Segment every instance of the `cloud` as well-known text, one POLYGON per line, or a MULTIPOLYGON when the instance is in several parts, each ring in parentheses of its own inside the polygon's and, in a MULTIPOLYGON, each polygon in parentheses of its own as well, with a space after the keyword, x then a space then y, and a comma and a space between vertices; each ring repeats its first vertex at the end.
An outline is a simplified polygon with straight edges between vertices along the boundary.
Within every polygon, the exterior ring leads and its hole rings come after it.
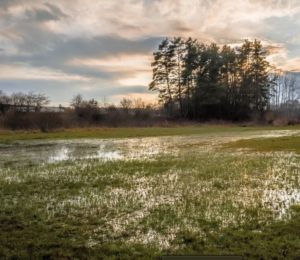
MULTIPOLYGON (((91 39, 81 38, 69 39, 65 41, 56 37, 52 37, 49 33, 48 39, 53 39, 52 44, 49 44, 49 49, 45 48, 41 51, 32 54, 0 55, 0 63, 15 65, 16 64, 38 68, 46 68, 61 72, 68 75, 78 75, 88 78, 115 79, 133 77, 135 73, 139 73, 139 69, 132 71, 128 71, 126 64, 123 64, 123 67, 119 66, 119 70, 113 71, 105 65, 99 66, 90 66, 84 63, 80 63, 80 59, 86 59, 91 58, 96 60, 112 57, 117 57, 121 60, 124 53, 128 56, 135 57, 133 56, 144 54, 149 54, 161 40, 156 38, 144 39, 137 41, 126 40, 119 37, 106 36, 106 37, 101 36, 92 38, 91 39), (69 62, 77 58, 79 59, 79 63, 76 64, 69 62)), ((38 50, 39 44, 43 43, 43 36, 39 43, 35 42, 29 47, 28 45, 31 41, 23 42, 18 46, 24 51, 30 51, 30 48, 35 48, 34 51, 38 50)), ((117 67, 117 63, 115 60, 115 64, 117 67)), ((130 57, 127 61, 130 62, 130 57)), ((150 67, 150 60, 149 62, 149 69, 150 67)))
MULTIPOLYGON (((47 2, 43 0, 0 0, 0 63, 2 71, 0 81, 16 79, 16 87, 22 78, 27 81, 23 85, 27 85, 29 78, 35 79, 32 88, 42 88, 37 85, 37 79, 45 89, 53 87, 55 76, 69 92, 81 90, 90 93, 107 93, 112 96, 119 94, 136 93, 140 91, 130 90, 126 87, 137 86, 147 91, 147 82, 151 80, 151 70, 152 52, 155 51, 163 38, 178 36, 197 38, 200 42, 237 45, 245 38, 261 40, 268 52, 268 59, 272 64, 284 69, 297 70, 300 55, 299 36, 300 26, 299 22, 300 8, 300 1, 290 0, 247 0, 243 1, 217 0, 124 0, 121 5, 119 0, 72 0, 72 4, 68 1, 54 0, 47 2)), ((57 87, 52 90, 58 91, 57 87)))
POLYGON ((52 4, 47 3, 45 4, 50 10, 51 11, 44 9, 37 8, 27 9, 25 12, 25 16, 30 20, 35 20, 38 22, 42 22, 54 20, 57 21, 63 18, 69 17, 61 11, 58 7, 52 4))
POLYGON ((78 75, 86 78, 95 79, 112 80, 116 80, 123 77, 127 77, 133 74, 133 72, 121 71, 106 71, 105 69, 101 69, 88 66, 83 66, 77 65, 79 66, 69 65, 62 65, 64 66, 60 66, 60 71, 68 75, 78 75))
POLYGON ((0 0, 0 9, 7 10, 8 7, 19 4, 21 2, 17 0, 0 0))
POLYGON ((80 0, 72 0, 72 6, 70 6, 69 2, 65 2, 60 0, 51 0, 51 4, 47 3, 45 3, 45 0, 0 0, 0 9, 7 10, 8 10, 17 6, 25 6, 43 5, 47 5, 49 8, 54 7, 52 10, 54 12, 58 11, 60 9, 55 9, 55 6, 60 5, 65 6, 69 6, 69 10, 70 9, 74 6, 82 5, 84 1, 80 0))
POLYGON ((61 57, 102 57, 117 56, 124 53, 130 54, 143 53, 148 53, 152 51, 158 44, 162 39, 157 37, 153 37, 145 39, 137 40, 129 40, 116 36, 96 36, 91 38, 76 38, 70 39, 56 46, 53 50, 52 54, 57 55, 61 57))
POLYGON ((278 68, 284 70, 282 71, 299 72, 300 74, 300 58, 293 58, 295 59, 291 59, 286 61, 278 66, 277 66, 278 68))
MULTIPOLYGON (((266 31, 265 36, 267 38, 274 41, 285 42, 292 41, 292 38, 293 39, 299 35, 299 31, 300 27, 298 20, 287 17, 271 17, 265 19, 264 22, 268 24, 268 31, 266 31)), ((297 14, 300 15, 300 12, 297 14)))
POLYGON ((67 15, 62 12, 60 8, 53 4, 47 3, 44 4, 53 12, 51 13, 53 13, 60 17, 68 17, 67 15))

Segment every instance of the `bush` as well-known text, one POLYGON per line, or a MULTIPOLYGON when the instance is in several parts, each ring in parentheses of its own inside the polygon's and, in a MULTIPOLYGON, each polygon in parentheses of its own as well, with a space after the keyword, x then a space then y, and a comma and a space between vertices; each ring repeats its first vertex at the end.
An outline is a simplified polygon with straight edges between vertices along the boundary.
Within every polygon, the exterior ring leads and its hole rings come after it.
POLYGON ((277 111, 269 111, 265 113, 264 118, 266 122, 270 125, 273 124, 274 121, 279 118, 279 112, 277 111))
POLYGON ((32 114, 28 113, 17 112, 12 110, 9 110, 4 116, 3 122, 3 126, 6 128, 13 130, 25 129, 28 130, 36 128, 35 123, 33 119, 32 114))
POLYGON ((296 118, 282 118, 280 119, 276 119, 273 123, 274 126, 282 126, 295 125, 300 123, 300 120, 296 118))
POLYGON ((262 112, 260 111, 254 111, 250 113, 250 117, 251 121, 255 123, 256 124, 260 124, 264 122, 264 117, 262 112))
POLYGON ((295 125, 299 124, 299 120, 295 118, 288 118, 287 121, 287 125, 295 125))
POLYGON ((150 112, 146 109, 136 109, 135 112, 135 117, 141 119, 149 119, 150 117, 150 112))
POLYGON ((62 116, 60 113, 50 112, 39 112, 34 114, 35 118, 36 125, 37 125, 39 129, 43 132, 48 132, 55 129, 61 128, 64 126, 62 116))
POLYGON ((1 113, 0 116, 0 127, 4 127, 4 117, 1 113))
POLYGON ((98 113, 94 113, 96 114, 92 114, 92 120, 95 121, 100 121, 102 118, 102 114, 98 113))

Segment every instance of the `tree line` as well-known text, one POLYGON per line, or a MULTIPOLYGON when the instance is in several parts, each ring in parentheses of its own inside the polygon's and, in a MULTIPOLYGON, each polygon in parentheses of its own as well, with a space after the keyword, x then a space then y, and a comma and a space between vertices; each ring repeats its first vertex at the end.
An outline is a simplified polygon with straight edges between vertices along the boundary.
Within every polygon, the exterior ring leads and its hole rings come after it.
MULTIPOLYGON (((85 117, 92 114, 95 115, 100 113, 100 107, 108 111, 112 112, 117 110, 121 110, 126 113, 133 112, 137 113, 141 110, 152 109, 157 110, 160 108, 155 104, 146 102, 140 98, 131 99, 129 98, 124 98, 120 101, 118 105, 112 104, 114 103, 109 103, 105 97, 103 98, 103 102, 100 102, 94 99, 89 100, 84 98, 81 93, 73 96, 69 103, 69 107, 64 107, 64 109, 70 109, 78 115, 78 117, 85 117)), ((0 89, 0 112, 2 115, 6 112, 10 110, 16 112, 38 112, 44 107, 50 104, 50 99, 45 94, 39 93, 38 94, 32 91, 27 93, 19 92, 13 93, 9 96, 0 89)), ((63 107, 60 105, 61 109, 63 107)))
POLYGON ((105 97, 101 102, 94 99, 86 99, 80 94, 74 95, 71 99, 67 107, 60 106, 61 110, 45 109, 41 109, 51 103, 49 98, 43 94, 37 94, 33 92, 25 93, 20 92, 9 95, 0 90, 0 128, 5 128, 13 130, 24 130, 39 129, 44 132, 50 131, 54 129, 64 128, 85 127, 95 126, 98 127, 118 127, 141 126, 145 127, 158 126, 170 126, 170 123, 165 120, 166 118, 163 109, 156 104, 146 102, 140 98, 131 99, 127 98, 123 98, 117 105, 108 102, 105 97))
POLYGON ((29 109, 34 109, 34 112, 38 112, 41 108, 49 104, 50 104, 50 99, 46 95, 39 93, 40 94, 33 93, 35 92, 23 93, 21 92, 13 93, 10 95, 5 94, 1 89, 0 91, 0 113, 3 114, 10 109, 12 109, 15 111, 24 112, 28 112, 31 110, 29 109))
POLYGON ((270 102, 278 76, 271 72, 272 68, 265 58, 267 53, 263 48, 261 42, 256 40, 252 41, 247 40, 239 47, 231 47, 227 45, 220 47, 216 43, 207 44, 199 43, 196 39, 189 38, 186 40, 180 37, 176 37, 173 39, 164 39, 158 47, 158 51, 154 53, 154 61, 151 65, 153 68, 153 80, 149 85, 149 89, 159 93, 159 100, 169 111, 171 117, 180 117, 201 120, 212 118, 230 120, 249 120, 254 112, 262 117, 266 111, 270 108, 270 102))
MULTIPOLYGON (((94 99, 87 100, 80 94, 73 96, 68 107, 65 107, 65 115, 51 115, 52 120, 57 126, 72 127, 93 125, 114 127, 123 126, 159 126, 178 119, 197 121, 216 119, 233 121, 262 120, 271 123, 277 118, 293 118, 300 119, 300 108, 298 100, 300 96, 300 81, 293 73, 280 71, 270 66, 266 59, 267 53, 260 41, 253 41, 245 40, 241 46, 231 47, 227 45, 219 46, 215 43, 209 44, 200 43, 196 39, 176 37, 172 39, 165 39, 159 45, 157 51, 153 53, 155 59, 152 63, 153 71, 153 79, 149 86, 150 90, 158 92, 159 104, 150 104, 140 99, 133 99, 123 98, 118 105, 108 102, 104 99, 102 103, 94 99)), ((41 108, 50 104, 49 98, 43 94, 17 92, 9 95, 0 90, 0 126, 14 129, 33 128, 45 121, 46 115, 37 115, 41 108), (35 112, 35 116, 28 113, 35 112)))
POLYGON ((271 90, 270 107, 272 111, 280 112, 280 117, 299 117, 300 119, 299 108, 300 88, 300 82, 299 78, 294 73, 288 72, 284 73, 279 70, 276 74, 276 83, 273 89, 271 90))

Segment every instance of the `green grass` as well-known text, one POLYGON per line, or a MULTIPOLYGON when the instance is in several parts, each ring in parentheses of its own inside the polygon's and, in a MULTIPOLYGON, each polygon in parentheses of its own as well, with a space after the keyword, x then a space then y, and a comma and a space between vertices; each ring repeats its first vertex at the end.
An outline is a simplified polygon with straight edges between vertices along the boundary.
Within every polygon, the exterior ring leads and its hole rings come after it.
POLYGON ((267 126, 249 127, 227 126, 220 126, 198 125, 200 126, 188 127, 162 127, 140 128, 90 128, 66 129, 47 133, 43 133, 38 131, 10 131, 0 130, 0 142, 9 142, 21 140, 35 140, 58 139, 92 138, 117 138, 140 137, 171 136, 178 135, 184 135, 201 134, 212 133, 235 132, 244 132, 264 130, 283 130, 294 129, 292 130, 300 129, 300 126, 291 126, 281 127, 267 126))
MULTIPOLYGON (((162 255, 173 254, 204 255, 243 255, 245 259, 300 259, 300 202, 298 196, 300 189, 299 175, 300 171, 299 156, 283 152, 279 154, 241 153, 232 149, 217 149, 209 142, 219 140, 222 144, 223 137, 221 131, 228 133, 230 128, 206 127, 194 128, 205 133, 211 133, 211 139, 196 137, 192 139, 174 139, 174 152, 163 152, 133 159, 115 160, 103 162, 96 159, 80 159, 44 164, 31 160, 21 166, 17 164, 18 148, 26 149, 26 143, 6 147, 16 152, 14 158, 0 163, 0 259, 160 259, 162 255), (201 145, 192 145, 196 141, 201 145)), ((232 136, 243 137, 241 131, 250 131, 244 128, 234 128, 232 136)), ((137 142, 129 149, 150 149, 137 142)), ((170 149, 161 143, 165 150, 170 149)), ((125 141, 119 145, 127 145, 125 141)))
POLYGON ((239 140, 235 142, 232 142, 224 144, 223 147, 228 148, 248 148, 254 151, 265 152, 281 151, 300 153, 300 136, 282 136, 284 137, 269 138, 265 138, 245 139, 239 140))

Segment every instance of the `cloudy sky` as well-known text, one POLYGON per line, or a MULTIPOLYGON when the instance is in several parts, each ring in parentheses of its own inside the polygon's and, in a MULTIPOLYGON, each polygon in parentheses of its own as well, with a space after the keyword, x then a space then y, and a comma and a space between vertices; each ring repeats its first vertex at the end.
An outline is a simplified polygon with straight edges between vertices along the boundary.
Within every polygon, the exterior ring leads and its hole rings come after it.
POLYGON ((135 98, 140 97, 147 100, 154 100, 158 95, 147 90, 152 77, 151 63, 153 58, 153 53, 163 38, 177 36, 197 38, 200 42, 223 44, 239 44, 245 39, 259 39, 270 50, 268 60, 279 69, 300 72, 300 0, 294 0, 101 0, 0 0, 0 89, 9 94, 20 91, 24 92, 33 91, 49 96, 53 105, 68 104, 73 95, 80 93, 87 99, 94 98, 100 101, 105 97, 110 102, 118 103, 123 97, 135 98))

